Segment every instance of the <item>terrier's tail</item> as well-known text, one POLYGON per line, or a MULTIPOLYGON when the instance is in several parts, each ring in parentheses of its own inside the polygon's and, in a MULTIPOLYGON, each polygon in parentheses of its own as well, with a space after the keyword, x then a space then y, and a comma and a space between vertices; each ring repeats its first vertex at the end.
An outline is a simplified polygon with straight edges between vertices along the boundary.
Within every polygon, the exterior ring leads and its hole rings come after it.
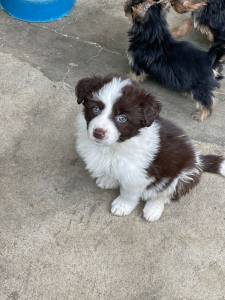
POLYGON ((217 68, 220 63, 220 59, 225 55, 225 47, 224 42, 219 42, 221 43, 216 43, 209 49, 208 54, 211 64, 211 65, 213 69, 217 68))
POLYGON ((201 155, 202 168, 203 172, 207 172, 216 174, 221 175, 225 177, 225 158, 221 156, 215 155, 201 155))

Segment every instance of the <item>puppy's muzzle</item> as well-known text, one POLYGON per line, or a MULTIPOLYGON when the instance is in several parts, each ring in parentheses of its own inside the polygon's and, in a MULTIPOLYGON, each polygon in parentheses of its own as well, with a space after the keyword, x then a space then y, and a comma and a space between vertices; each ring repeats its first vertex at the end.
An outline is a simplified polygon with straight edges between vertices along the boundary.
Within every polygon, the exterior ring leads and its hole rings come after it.
POLYGON ((104 129, 100 128, 96 128, 93 133, 93 136, 98 140, 102 140, 104 139, 106 135, 106 131, 104 129))

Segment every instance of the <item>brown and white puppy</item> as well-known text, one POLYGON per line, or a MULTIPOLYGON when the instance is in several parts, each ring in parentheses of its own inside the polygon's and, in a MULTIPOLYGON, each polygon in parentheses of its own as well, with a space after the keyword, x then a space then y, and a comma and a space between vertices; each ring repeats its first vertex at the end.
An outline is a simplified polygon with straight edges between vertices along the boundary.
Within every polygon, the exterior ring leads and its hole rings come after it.
POLYGON ((143 214, 145 219, 149 221, 155 221, 159 219, 164 209, 164 205, 178 199, 199 183, 203 171, 219 174, 225 176, 225 159, 214 155, 202 156, 197 153, 186 134, 172 123, 159 117, 161 107, 159 102, 151 95, 129 79, 118 76, 97 77, 84 78, 78 82, 76 89, 77 102, 83 105, 83 110, 77 118, 76 143, 76 149, 86 164, 87 168, 99 187, 105 189, 120 188, 120 194, 112 203, 111 211, 114 215, 123 216, 131 213, 142 199, 146 201, 143 214))

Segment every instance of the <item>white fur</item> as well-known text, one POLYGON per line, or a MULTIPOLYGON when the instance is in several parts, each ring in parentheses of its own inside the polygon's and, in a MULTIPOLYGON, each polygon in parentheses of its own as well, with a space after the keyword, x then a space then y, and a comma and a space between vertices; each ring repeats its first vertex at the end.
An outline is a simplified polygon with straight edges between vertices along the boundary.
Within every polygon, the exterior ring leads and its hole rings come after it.
POLYGON ((87 168, 93 177, 97 179, 98 185, 108 187, 107 181, 110 179, 109 187, 118 182, 120 186, 120 196, 112 203, 112 213, 120 216, 129 214, 134 209, 138 203, 142 193, 145 189, 152 181, 148 176, 146 171, 148 167, 154 159, 158 152, 160 143, 159 129, 159 125, 155 122, 149 127, 144 128, 140 130, 140 134, 122 143, 115 143, 109 146, 104 144, 99 144, 90 139, 87 133, 86 122, 82 113, 78 116, 77 123, 77 141, 76 146, 78 152, 85 162, 87 168), (106 176, 106 180, 102 179, 106 176))
POLYGON ((96 183, 99 188, 106 189, 114 189, 118 187, 119 187, 119 182, 115 179, 110 176, 103 176, 98 178, 97 177, 96 183))
POLYGON ((148 200, 146 204, 143 211, 143 215, 146 220, 152 222, 159 220, 163 212, 165 203, 168 202, 163 198, 159 198, 155 200, 148 200))
POLYGON ((99 116, 93 118, 88 127, 89 138, 96 141, 96 140, 93 134, 96 128, 103 128, 106 132, 105 138, 99 142, 103 144, 110 145, 115 143, 119 139, 120 133, 116 127, 113 121, 109 117, 112 112, 112 108, 114 104, 122 95, 122 89, 126 86, 131 84, 131 81, 129 79, 123 80, 120 78, 113 78, 112 81, 105 85, 97 92, 93 94, 93 99, 100 101, 105 104, 105 107, 99 116))
POLYGON ((120 192, 120 196, 119 196, 112 202, 112 206, 111 211, 114 215, 121 216, 129 215, 135 208, 138 204, 140 199, 140 192, 134 190, 129 188, 129 191, 127 188, 125 189, 122 187, 121 186, 120 192))
POLYGON ((224 160, 221 165, 220 168, 220 174, 225 177, 225 160, 224 160))
POLYGON ((113 105, 118 99, 118 98, 122 96, 122 90, 125 86, 130 85, 132 84, 129 78, 124 80, 119 77, 114 77, 109 83, 104 85, 98 92, 94 93, 94 98, 102 102, 106 105, 108 109, 111 109, 113 105))

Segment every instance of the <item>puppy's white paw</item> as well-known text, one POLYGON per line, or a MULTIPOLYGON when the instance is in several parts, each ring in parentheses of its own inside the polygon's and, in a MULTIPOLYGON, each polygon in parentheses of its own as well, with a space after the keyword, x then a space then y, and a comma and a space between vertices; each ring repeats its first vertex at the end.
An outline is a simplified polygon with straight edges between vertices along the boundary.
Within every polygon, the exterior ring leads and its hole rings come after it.
POLYGON ((151 200, 146 203, 146 204, 143 211, 143 215, 146 220, 152 222, 159 220, 163 212, 164 208, 164 203, 162 201, 152 200, 151 202, 151 200))
POLYGON ((128 215, 133 211, 136 206, 137 205, 133 203, 123 199, 120 196, 117 198, 112 202, 111 213, 117 216, 124 216, 128 215))
POLYGON ((105 176, 103 177, 99 177, 96 181, 97 186, 102 189, 114 189, 118 187, 119 185, 117 181, 110 177, 105 176))

